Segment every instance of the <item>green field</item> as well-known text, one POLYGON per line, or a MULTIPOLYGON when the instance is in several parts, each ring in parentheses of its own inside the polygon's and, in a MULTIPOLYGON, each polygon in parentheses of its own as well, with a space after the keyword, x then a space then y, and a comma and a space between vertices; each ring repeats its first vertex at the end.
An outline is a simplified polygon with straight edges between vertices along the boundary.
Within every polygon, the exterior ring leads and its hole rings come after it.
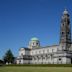
POLYGON ((12 66, 14 67, 0 67, 0 72, 72 72, 72 67, 21 67, 23 66, 19 67, 14 66, 16 67, 12 66))

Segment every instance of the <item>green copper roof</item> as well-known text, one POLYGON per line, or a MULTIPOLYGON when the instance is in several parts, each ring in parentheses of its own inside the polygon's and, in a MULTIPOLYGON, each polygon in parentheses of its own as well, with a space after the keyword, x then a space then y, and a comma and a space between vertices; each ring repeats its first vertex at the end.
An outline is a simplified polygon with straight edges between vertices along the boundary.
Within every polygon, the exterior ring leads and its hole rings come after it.
POLYGON ((30 41, 38 41, 39 39, 35 37, 34 37, 30 39, 32 40, 30 41))

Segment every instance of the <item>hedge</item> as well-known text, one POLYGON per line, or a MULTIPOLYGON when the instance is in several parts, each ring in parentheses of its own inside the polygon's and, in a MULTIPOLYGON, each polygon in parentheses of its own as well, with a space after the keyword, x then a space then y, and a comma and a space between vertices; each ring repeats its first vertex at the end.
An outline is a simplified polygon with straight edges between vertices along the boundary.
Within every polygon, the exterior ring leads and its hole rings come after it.
POLYGON ((22 66, 27 67, 25 66, 36 67, 72 67, 72 64, 11 64, 9 65, 2 65, 5 66, 22 66))

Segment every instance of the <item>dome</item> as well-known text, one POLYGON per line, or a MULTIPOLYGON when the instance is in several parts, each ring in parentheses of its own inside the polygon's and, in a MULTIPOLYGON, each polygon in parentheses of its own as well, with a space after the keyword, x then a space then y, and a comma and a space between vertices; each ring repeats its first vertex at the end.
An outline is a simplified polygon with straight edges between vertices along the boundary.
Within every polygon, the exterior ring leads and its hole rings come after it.
POLYGON ((63 13, 64 14, 68 14, 68 12, 66 8, 63 13))
POLYGON ((31 41, 39 41, 39 39, 35 37, 31 38, 31 41))

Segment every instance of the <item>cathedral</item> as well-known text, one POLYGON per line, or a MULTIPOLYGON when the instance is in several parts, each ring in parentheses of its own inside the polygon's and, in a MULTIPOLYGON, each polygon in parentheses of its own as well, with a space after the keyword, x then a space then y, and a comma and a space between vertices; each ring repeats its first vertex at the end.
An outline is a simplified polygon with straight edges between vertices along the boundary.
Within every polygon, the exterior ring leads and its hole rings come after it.
POLYGON ((60 29, 60 38, 59 45, 55 45, 49 46, 44 47, 40 46, 40 42, 38 38, 35 37, 30 40, 29 43, 28 47, 23 47, 19 49, 19 54, 17 58, 16 59, 16 63, 19 64, 71 64, 72 62, 72 49, 71 34, 71 30, 70 19, 69 12, 65 9, 63 12, 61 20, 60 29))

